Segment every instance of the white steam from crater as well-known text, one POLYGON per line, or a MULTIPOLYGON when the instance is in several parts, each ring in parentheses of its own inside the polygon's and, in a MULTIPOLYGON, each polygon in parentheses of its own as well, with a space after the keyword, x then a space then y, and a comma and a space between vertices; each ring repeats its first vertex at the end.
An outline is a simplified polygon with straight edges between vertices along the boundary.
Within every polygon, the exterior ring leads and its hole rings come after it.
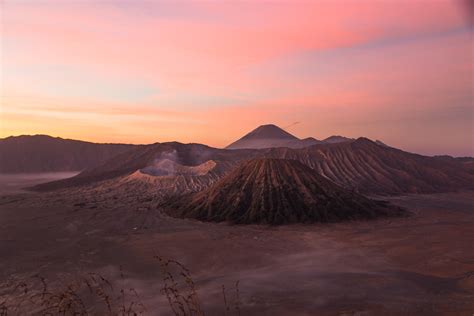
POLYGON ((166 152, 162 152, 159 157, 155 158, 152 164, 140 170, 143 173, 155 176, 172 176, 176 174, 176 168, 178 157, 177 151, 175 150, 166 152))
POLYGON ((217 165, 213 160, 209 160, 197 166, 186 166, 179 163, 179 159, 178 154, 176 150, 161 153, 159 157, 154 159, 152 164, 140 170, 141 173, 153 176, 165 176, 188 175, 205 175, 217 165))

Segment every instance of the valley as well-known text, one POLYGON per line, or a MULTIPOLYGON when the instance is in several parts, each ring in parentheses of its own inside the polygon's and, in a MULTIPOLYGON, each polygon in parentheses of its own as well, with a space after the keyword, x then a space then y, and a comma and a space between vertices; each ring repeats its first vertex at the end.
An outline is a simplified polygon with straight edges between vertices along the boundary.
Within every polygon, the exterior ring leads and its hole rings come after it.
POLYGON ((242 315, 308 315, 316 312, 320 315, 469 315, 474 307, 474 281, 472 273, 474 269, 474 217, 472 192, 424 195, 412 195, 389 198, 391 202, 412 211, 411 217, 327 224, 298 224, 279 226, 218 224, 172 218, 152 209, 134 209, 117 204, 109 208, 98 208, 88 204, 75 206, 64 197, 46 198, 41 193, 0 198, 0 257, 0 280, 23 279, 39 273, 57 285, 72 280, 80 273, 98 272, 107 277, 117 287, 134 287, 150 314, 159 315, 171 315, 167 302, 161 294, 161 276, 155 255, 176 259, 189 268, 196 284, 199 296, 207 315, 222 315, 224 310, 221 285, 225 285, 232 297, 235 281, 239 281, 242 315), (124 281, 120 276, 120 268, 126 276, 124 281))

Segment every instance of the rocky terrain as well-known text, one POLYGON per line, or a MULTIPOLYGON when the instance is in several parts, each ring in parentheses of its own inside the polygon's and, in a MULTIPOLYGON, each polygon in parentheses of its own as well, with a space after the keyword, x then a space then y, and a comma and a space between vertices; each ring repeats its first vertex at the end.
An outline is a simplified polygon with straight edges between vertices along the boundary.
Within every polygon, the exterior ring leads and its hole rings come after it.
MULTIPOLYGON (((219 178, 229 172, 241 162, 256 158, 280 158, 297 160, 316 171, 321 175, 342 187, 359 193, 373 195, 394 195, 408 193, 423 193, 446 192, 469 188, 474 188, 474 176, 472 158, 455 158, 447 156, 430 157, 409 153, 388 146, 379 141, 374 142, 365 138, 351 139, 335 135, 321 142, 313 138, 299 139, 274 125, 262 125, 229 147, 234 148, 243 147, 237 144, 274 140, 266 145, 273 148, 251 149, 220 149, 198 144, 184 144, 173 142, 134 146, 130 145, 99 144, 37 136, 11 137, 0 141, 0 165, 3 172, 9 173, 39 170, 71 171, 84 170, 74 178, 38 185, 33 189, 40 191, 44 191, 89 185, 129 176, 139 171, 150 176, 168 175, 170 180, 177 175, 169 171, 179 165, 185 168, 194 168, 209 161, 214 161, 218 168, 212 173, 215 178, 219 178)), ((197 189, 203 189, 216 181, 196 181, 202 184, 189 186, 197 189)), ((190 174, 186 178, 182 169, 176 182, 182 182, 184 178, 199 179, 190 174)), ((144 182, 151 182, 144 177, 144 182)))
POLYGON ((383 202, 371 200, 358 194, 344 189, 336 185, 310 168, 295 160, 281 159, 260 158, 245 162, 233 170, 226 176, 208 188, 195 194, 180 196, 171 201, 165 201, 163 205, 169 215, 184 218, 194 218, 199 220, 220 222, 225 221, 241 224, 287 224, 301 222, 333 222, 347 220, 371 219, 376 217, 402 215, 402 211, 383 202))
POLYGON ((102 181, 116 179, 133 174, 138 170, 148 170, 165 159, 173 161, 181 165, 191 167, 200 165, 210 160, 216 162, 219 170, 217 177, 225 175, 241 162, 256 158, 279 158, 296 160, 313 169, 321 175, 342 187, 364 194, 375 195, 394 195, 406 193, 423 193, 446 192, 474 188, 474 175, 471 164, 463 160, 451 158, 421 156, 378 144, 365 138, 360 138, 356 140, 332 144, 320 144, 298 149, 284 148, 225 150, 198 144, 183 144, 175 142, 140 146, 117 156, 96 167, 88 169, 77 176, 69 179, 39 185, 34 188, 41 191, 94 184, 102 181))
POLYGON ((96 167, 87 169, 75 177, 36 186, 33 188, 38 191, 46 191, 93 184, 103 181, 130 175, 139 170, 145 173, 166 161, 187 167, 193 167, 203 164, 210 160, 216 162, 216 170, 222 173, 228 170, 238 161, 252 154, 252 151, 239 151, 238 153, 214 148, 199 144, 183 144, 175 142, 168 143, 160 143, 144 146, 140 146, 134 149, 118 155, 96 167))
POLYGON ((381 195, 395 195, 405 193, 426 193, 454 191, 467 188, 473 188, 474 178, 469 166, 462 161, 453 158, 449 159, 430 157, 414 154, 378 144, 366 138, 360 138, 354 141, 325 145, 318 145, 300 149, 280 148, 269 149, 263 154, 267 157, 272 157, 298 160, 334 182, 346 188, 355 190, 359 193, 381 195))

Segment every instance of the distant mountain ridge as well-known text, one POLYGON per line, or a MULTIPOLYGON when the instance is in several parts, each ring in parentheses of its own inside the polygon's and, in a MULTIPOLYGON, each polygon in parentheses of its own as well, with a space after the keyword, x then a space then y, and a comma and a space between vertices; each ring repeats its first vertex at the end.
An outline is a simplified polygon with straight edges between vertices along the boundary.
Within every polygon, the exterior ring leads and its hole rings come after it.
POLYGON ((98 165, 112 157, 136 147, 136 145, 118 144, 101 144, 55 137, 44 135, 24 135, 20 136, 13 136, 0 139, 0 173, 25 173, 67 171, 80 171, 98 165))
MULTIPOLYGON (((0 139, 0 173, 28 173, 74 171, 80 171, 92 168, 99 165, 110 158, 116 156, 140 145, 104 143, 98 143, 54 137, 46 135, 20 135, 0 139)), ((227 147, 234 149, 244 148, 256 149, 280 147, 295 148, 303 148, 324 143, 312 137, 300 139, 273 124, 261 126, 227 147)))
POLYGON ((345 137, 343 136, 335 135, 327 138, 322 141, 324 143, 340 143, 345 142, 352 141, 355 139, 345 137))
MULTIPOLYGON (((135 177, 126 182, 137 184, 145 180, 163 187, 170 183, 155 179, 154 175, 166 174, 171 167, 181 170, 199 170, 212 160, 216 164, 210 173, 197 178, 191 174, 179 174, 182 191, 204 189, 244 161, 257 158, 293 159, 302 163, 343 188, 366 194, 385 195, 444 192, 468 189, 474 189, 474 167, 473 158, 455 158, 447 156, 429 157, 405 152, 365 138, 333 143, 318 143, 313 145, 294 148, 288 146, 259 149, 220 149, 198 144, 184 144, 176 142, 158 143, 147 145, 99 144, 37 135, 4 138, 0 140, 0 172, 5 173, 25 172, 84 171, 75 177, 36 186, 36 190, 52 190, 69 187, 88 185, 103 181, 113 182, 117 179, 124 179, 140 170, 151 173, 145 177, 135 177), (189 177, 191 183, 185 183, 189 177)), ((251 138, 266 139, 270 136, 294 142, 296 137, 274 126, 254 133, 251 138)), ((296 142, 315 142, 310 137, 296 142)), ((167 175, 171 180, 175 177, 172 172, 167 175)))
MULTIPOLYGON (((122 179, 140 170, 157 165, 161 159, 168 159, 171 155, 175 162, 184 166, 198 166, 210 160, 214 161, 219 167, 218 177, 223 176, 244 161, 257 158, 272 158, 297 160, 343 188, 364 194, 375 195, 394 195, 410 193, 424 193, 445 192, 466 189, 474 189, 474 173, 469 165, 460 160, 423 156, 402 151, 394 148, 382 146, 366 138, 360 138, 355 141, 330 144, 321 144, 297 149, 285 147, 262 149, 242 149, 232 150, 220 149, 198 144, 164 143, 140 146, 111 158, 100 165, 86 170, 75 177, 36 186, 36 190, 51 190, 75 186, 83 186, 107 180, 122 179)), ((206 182, 210 184, 214 180, 206 182)))
POLYGON ((226 149, 259 149, 283 147, 292 148, 302 148, 324 143, 338 143, 342 142, 353 141, 354 139, 338 136, 332 136, 322 141, 316 139, 312 137, 308 137, 303 139, 300 139, 281 128, 273 124, 268 124, 266 125, 262 125, 253 130, 241 138, 227 146, 226 149))

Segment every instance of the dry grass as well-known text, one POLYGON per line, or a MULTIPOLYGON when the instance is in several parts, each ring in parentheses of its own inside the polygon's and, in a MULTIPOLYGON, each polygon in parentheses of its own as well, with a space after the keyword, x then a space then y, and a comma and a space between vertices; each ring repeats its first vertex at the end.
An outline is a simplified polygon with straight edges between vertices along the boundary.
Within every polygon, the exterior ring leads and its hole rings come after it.
POLYGON ((163 284, 162 292, 166 297, 174 315, 181 316, 193 315, 200 316, 204 315, 196 290, 196 287, 188 269, 177 261, 169 259, 164 259, 158 256, 154 256, 159 262, 162 275, 163 284))
POLYGON ((25 280, 19 282, 11 281, 4 299, 0 303, 0 316, 15 315, 35 314, 42 315, 89 315, 93 310, 105 315, 144 315, 145 309, 139 298, 137 293, 132 289, 126 290, 122 289, 117 293, 112 285, 106 278, 99 274, 94 273, 90 273, 79 277, 74 281, 62 286, 53 286, 48 280, 41 276, 37 275, 25 280))
POLYGON ((222 285, 222 291, 224 303, 225 308, 224 315, 228 315, 232 312, 230 311, 235 311, 237 315, 241 316, 240 309, 240 303, 241 305, 240 298, 239 285, 239 281, 236 281, 234 289, 235 291, 235 297, 232 303, 231 301, 229 306, 229 304, 226 293, 226 289, 224 285, 222 285))
MULTIPOLYGON (((111 282, 101 274, 92 273, 76 277, 76 281, 61 285, 54 285, 45 278, 39 275, 23 280, 10 280, 3 284, 0 294, 0 316, 33 314, 38 315, 89 315, 94 314, 127 316, 156 314, 146 309, 137 291, 133 288, 126 288, 115 289, 111 282)), ((160 294, 165 296, 173 316, 205 316, 199 299, 196 286, 188 269, 178 261, 155 256, 159 263, 163 284, 160 294)), ((240 316, 240 304, 239 282, 236 282, 234 287, 235 293, 234 298, 230 301, 227 295, 225 285, 222 286, 224 309, 223 315, 229 315, 233 312, 240 316)), ((120 268, 120 276, 123 282, 125 278, 122 268, 120 268)))

